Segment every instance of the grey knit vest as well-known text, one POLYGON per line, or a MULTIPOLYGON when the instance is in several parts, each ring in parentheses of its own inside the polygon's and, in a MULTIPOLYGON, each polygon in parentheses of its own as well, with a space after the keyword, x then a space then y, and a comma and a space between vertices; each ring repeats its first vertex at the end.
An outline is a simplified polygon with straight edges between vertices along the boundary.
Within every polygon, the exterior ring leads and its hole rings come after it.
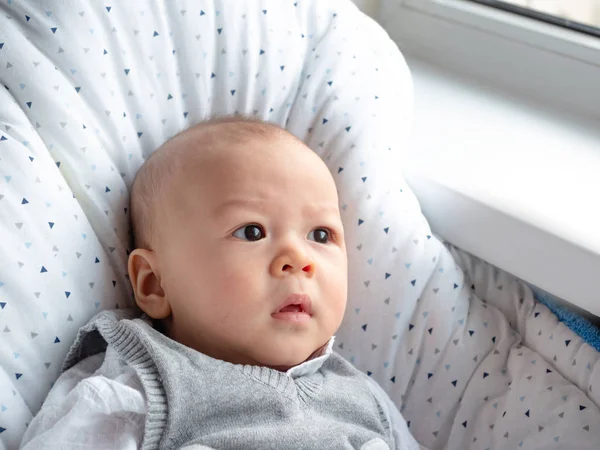
POLYGON ((103 311, 81 328, 63 366, 64 371, 86 357, 104 351, 108 345, 112 346, 129 365, 133 367, 142 382, 148 405, 142 449, 176 449, 200 444, 215 449, 241 450, 258 449, 296 450, 301 449, 370 449, 395 448, 384 409, 372 392, 364 375, 333 351, 316 371, 296 377, 265 367, 234 364, 209 357, 169 338, 153 328, 147 320, 135 319, 133 310, 103 311))

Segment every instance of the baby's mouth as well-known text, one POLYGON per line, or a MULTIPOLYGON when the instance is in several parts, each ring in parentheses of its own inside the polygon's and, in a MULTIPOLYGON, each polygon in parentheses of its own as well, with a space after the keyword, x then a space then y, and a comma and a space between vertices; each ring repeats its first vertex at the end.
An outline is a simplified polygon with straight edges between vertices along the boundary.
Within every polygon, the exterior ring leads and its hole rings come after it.
POLYGON ((303 309, 301 305, 295 304, 297 305, 289 305, 281 309, 279 312, 303 312, 303 309))
POLYGON ((310 297, 305 294, 291 294, 277 311, 272 314, 273 318, 286 321, 299 322, 306 322, 312 318, 312 303, 310 297))

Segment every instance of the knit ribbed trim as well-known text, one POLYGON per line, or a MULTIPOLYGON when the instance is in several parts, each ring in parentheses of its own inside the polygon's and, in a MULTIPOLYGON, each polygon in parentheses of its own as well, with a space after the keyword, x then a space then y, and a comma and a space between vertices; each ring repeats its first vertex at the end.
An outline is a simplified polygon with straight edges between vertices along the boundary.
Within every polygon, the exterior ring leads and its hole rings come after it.
POLYGON ((296 388, 294 382, 294 380, 284 373, 267 367, 248 365, 237 365, 244 374, 262 383, 271 387, 292 400, 297 400, 296 388))
POLYGON ((296 380, 297 393, 301 401, 306 402, 317 397, 323 386, 323 377, 320 373, 316 373, 310 377, 306 377, 300 378, 296 380))
POLYGON ((390 429, 390 425, 387 418, 387 415, 379 401, 376 401, 377 408, 382 426, 385 432, 388 433, 390 429))
POLYGON ((296 401, 306 402, 316 397, 322 388, 323 382, 323 377, 319 370, 332 353, 333 342, 335 337, 332 337, 321 353, 312 359, 290 369, 285 373, 277 370, 262 366, 246 365, 238 365, 232 364, 232 366, 239 368, 243 374, 271 387, 291 400, 296 401))
POLYGON ((144 450, 153 450, 158 448, 167 425, 168 411, 167 397, 158 370, 149 353, 140 341, 139 337, 130 328, 141 326, 129 320, 124 320, 115 325, 114 320, 104 320, 103 316, 97 322, 98 330, 102 335, 129 365, 133 367, 140 379, 144 388, 147 404, 147 410, 142 448, 144 450))

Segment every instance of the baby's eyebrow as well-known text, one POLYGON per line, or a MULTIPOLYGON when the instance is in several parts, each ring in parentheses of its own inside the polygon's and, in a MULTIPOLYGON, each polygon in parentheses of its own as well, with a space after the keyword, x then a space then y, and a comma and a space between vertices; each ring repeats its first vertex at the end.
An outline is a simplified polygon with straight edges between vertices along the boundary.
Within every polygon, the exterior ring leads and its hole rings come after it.
POLYGON ((226 201, 220 204, 213 212, 214 215, 218 217, 223 215, 229 210, 233 208, 254 209, 261 209, 267 203, 262 200, 255 200, 247 199, 235 198, 226 201))
POLYGON ((311 207, 309 212, 313 212, 315 215, 324 214, 339 216, 339 208, 337 205, 333 205, 329 204, 321 205, 316 204, 311 207))
MULTIPOLYGON (((214 211, 214 215, 218 217, 223 215, 231 209, 236 208, 259 210, 264 209, 268 202, 264 200, 256 199, 246 199, 234 198, 221 203, 214 211)), ((325 214, 337 216, 339 215, 339 208, 337 205, 325 204, 315 204, 308 207, 305 211, 306 214, 315 214, 313 215, 325 214)))

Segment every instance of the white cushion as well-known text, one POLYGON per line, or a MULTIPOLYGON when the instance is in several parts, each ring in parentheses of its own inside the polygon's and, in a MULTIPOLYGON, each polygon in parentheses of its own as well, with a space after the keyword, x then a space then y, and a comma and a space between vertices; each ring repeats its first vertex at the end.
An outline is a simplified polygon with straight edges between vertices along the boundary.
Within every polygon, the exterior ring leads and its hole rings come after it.
POLYGON ((8 2, 0 19, 0 78, 7 89, 0 89, 0 408, 0 442, 13 448, 50 388, 77 329, 99 309, 130 305, 133 296, 125 273, 129 240, 128 191, 138 167, 165 139, 208 116, 235 112, 251 114, 284 126, 311 146, 326 161, 338 186, 349 256, 349 295, 347 311, 334 348, 361 369, 373 376, 397 403, 416 438, 428 448, 565 448, 597 448, 600 394, 599 354, 557 321, 545 306, 535 303, 529 289, 513 277, 444 247, 432 234, 400 172, 412 108, 412 83, 403 57, 380 27, 360 13, 348 0, 245 0, 158 2, 151 0, 78 3, 76 8, 60 0, 50 0, 42 6, 37 2, 8 2))
MULTIPOLYGON (((349 248, 350 287, 348 332, 340 343, 351 342, 353 333, 362 333, 363 318, 354 308, 368 308, 372 301, 385 324, 399 308, 395 301, 415 301, 420 286, 412 287, 401 260, 412 261, 422 252, 427 229, 416 200, 397 171, 411 119, 412 87, 409 71, 400 53, 384 31, 348 1, 197 1, 157 3, 153 1, 69 4, 56 0, 44 3, 16 1, 5 6, 0 22, 0 77, 5 88, 0 90, 0 265, 0 437, 4 443, 16 443, 50 389, 77 329, 100 309, 132 304, 132 292, 125 274, 129 244, 128 190, 139 166, 165 139, 208 116, 238 112, 250 114, 285 126, 311 146, 327 162, 338 184, 349 248), (383 303, 392 282, 396 292, 389 306, 383 303), (394 202, 394 207, 384 212, 383 203, 394 202)), ((387 331, 373 323, 368 330, 369 339, 378 343, 387 331)))

